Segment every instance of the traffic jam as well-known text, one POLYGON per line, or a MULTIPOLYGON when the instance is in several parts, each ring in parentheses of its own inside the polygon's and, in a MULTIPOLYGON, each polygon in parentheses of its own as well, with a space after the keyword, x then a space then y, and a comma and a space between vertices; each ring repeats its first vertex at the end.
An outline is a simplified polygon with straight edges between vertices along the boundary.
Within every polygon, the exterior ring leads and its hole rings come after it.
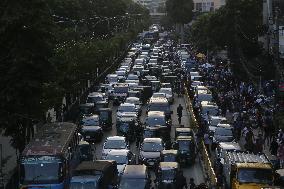
POLYGON ((88 95, 86 101, 80 105, 78 123, 58 122, 45 124, 37 133, 34 139, 27 145, 20 158, 19 175, 20 188, 25 189, 31 188, 110 189, 155 189, 212 188, 218 187, 223 188, 272 188, 276 179, 274 164, 264 153, 253 153, 246 151, 236 139, 234 128, 229 120, 220 112, 220 108, 215 101, 216 95, 210 86, 214 80, 209 75, 211 70, 219 68, 203 61, 204 57, 196 55, 188 44, 176 45, 166 32, 159 36, 158 31, 153 26, 148 33, 132 44, 126 56, 117 68, 105 77, 104 82, 95 87, 88 95), (209 174, 203 162, 206 157, 212 164, 212 174, 209 174), (206 151, 207 157, 203 154, 202 150, 206 151), (216 183, 211 182, 215 179, 216 183))

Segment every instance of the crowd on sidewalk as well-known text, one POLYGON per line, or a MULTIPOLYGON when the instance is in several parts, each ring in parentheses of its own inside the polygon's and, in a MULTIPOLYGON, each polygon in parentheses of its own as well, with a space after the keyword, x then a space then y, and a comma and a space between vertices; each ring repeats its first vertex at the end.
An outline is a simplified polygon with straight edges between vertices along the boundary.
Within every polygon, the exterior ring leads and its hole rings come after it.
MULTIPOLYGON (((276 156, 280 163, 280 168, 284 168, 284 131, 277 129, 279 126, 274 124, 273 118, 276 111, 278 111, 278 106, 274 100, 276 86, 273 81, 262 81, 262 86, 256 86, 251 82, 244 82, 235 76, 230 68, 230 65, 220 60, 216 60, 209 63, 199 60, 194 56, 190 57, 197 62, 198 71, 202 77, 201 81, 205 84, 203 85, 210 87, 214 101, 219 106, 218 115, 225 117, 233 127, 235 141, 240 143, 244 140, 243 149, 255 153, 264 152, 264 148, 270 148, 265 151, 270 153, 270 155, 276 156)), ((206 147, 210 153, 209 145, 210 147, 212 143, 212 140, 208 134, 208 121, 205 120, 197 116, 200 127, 198 134, 203 137, 206 147)), ((195 109, 201 106, 198 103, 194 105, 195 109)), ((190 74, 187 78, 190 80, 190 74)))

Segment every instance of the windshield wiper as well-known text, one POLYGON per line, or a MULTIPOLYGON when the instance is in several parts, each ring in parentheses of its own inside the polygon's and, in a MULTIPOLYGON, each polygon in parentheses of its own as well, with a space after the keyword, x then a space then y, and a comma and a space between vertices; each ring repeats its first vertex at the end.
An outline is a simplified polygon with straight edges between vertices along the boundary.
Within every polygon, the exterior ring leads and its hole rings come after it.
POLYGON ((32 182, 37 181, 35 180, 39 180, 37 179, 43 176, 44 175, 39 175, 35 176, 32 180, 32 182))

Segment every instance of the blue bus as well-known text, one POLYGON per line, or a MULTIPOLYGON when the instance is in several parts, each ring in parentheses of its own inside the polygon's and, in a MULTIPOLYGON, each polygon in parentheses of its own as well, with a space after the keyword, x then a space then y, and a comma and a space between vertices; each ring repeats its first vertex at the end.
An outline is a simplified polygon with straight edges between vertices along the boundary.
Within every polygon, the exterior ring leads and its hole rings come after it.
POLYGON ((20 189, 37 189, 41 188, 58 189, 63 189, 68 188, 69 183, 72 176, 72 171, 80 162, 79 148, 78 146, 80 139, 78 134, 78 130, 77 125, 72 123, 62 122, 56 123, 50 123, 43 125, 35 136, 33 140, 28 144, 22 153, 20 158, 19 167, 19 174, 20 176, 19 181, 20 189))

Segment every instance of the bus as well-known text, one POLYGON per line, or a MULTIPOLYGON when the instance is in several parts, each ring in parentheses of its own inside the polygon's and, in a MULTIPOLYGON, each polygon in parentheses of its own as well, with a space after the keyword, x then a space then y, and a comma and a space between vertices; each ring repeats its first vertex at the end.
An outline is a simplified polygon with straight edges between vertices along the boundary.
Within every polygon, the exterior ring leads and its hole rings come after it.
POLYGON ((70 180, 72 176, 72 172, 75 168, 80 162, 79 148, 78 146, 80 139, 78 133, 78 129, 76 124, 65 122, 58 122, 56 123, 52 123, 44 124, 39 130, 32 141, 28 144, 21 154, 19 164, 19 188, 22 189, 44 188, 55 189, 64 189, 68 187, 70 180))

